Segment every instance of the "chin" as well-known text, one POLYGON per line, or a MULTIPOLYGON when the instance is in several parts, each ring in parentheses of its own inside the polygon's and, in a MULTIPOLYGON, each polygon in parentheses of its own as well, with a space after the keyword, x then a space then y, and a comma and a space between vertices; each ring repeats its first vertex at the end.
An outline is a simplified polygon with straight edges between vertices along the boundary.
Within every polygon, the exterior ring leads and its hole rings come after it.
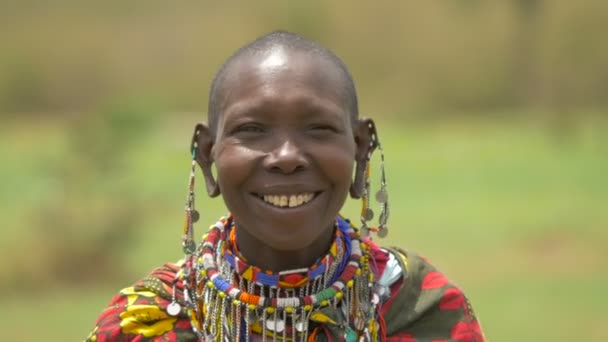
POLYGON ((310 229, 310 227, 318 227, 320 223, 311 223, 309 224, 304 224, 294 228, 293 224, 279 225, 276 230, 272 228, 267 231, 268 237, 265 243, 270 247, 276 250, 285 251, 299 251, 308 248, 316 242, 324 233, 324 231, 314 230, 310 229))

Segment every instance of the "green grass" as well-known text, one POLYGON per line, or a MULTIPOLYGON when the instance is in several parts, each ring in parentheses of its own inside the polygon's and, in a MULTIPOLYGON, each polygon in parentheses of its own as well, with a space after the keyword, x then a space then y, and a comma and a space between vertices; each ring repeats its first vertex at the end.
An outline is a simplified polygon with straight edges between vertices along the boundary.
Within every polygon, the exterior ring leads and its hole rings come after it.
MULTIPOLYGON (((608 320, 606 291, 608 256, 605 246, 608 241, 608 138, 602 135, 608 124, 598 119, 583 122, 565 139, 537 122, 492 122, 466 121, 408 125, 385 121, 378 124, 386 154, 392 214, 389 238, 383 244, 399 245, 422 253, 464 288, 470 296, 490 341, 601 341, 608 338, 603 326, 608 320)), ((87 187, 70 189, 70 179, 62 176, 65 161, 80 165, 72 153, 66 122, 10 123, 0 129, 0 152, 3 162, 0 174, 6 185, 0 193, 0 266, 4 279, 13 279, 3 290, 0 323, 7 341, 65 341, 82 339, 93 326, 95 318, 113 293, 161 263, 178 259, 182 211, 189 165, 186 149, 193 117, 174 117, 125 145, 124 155, 113 171, 104 172, 86 169, 77 180, 87 187), (77 262, 82 256, 74 255, 74 272, 66 283, 59 283, 45 271, 50 259, 65 251, 76 253, 90 249, 110 223, 105 215, 135 200, 137 227, 129 239, 107 253, 115 256, 104 261, 120 264, 122 271, 95 276, 100 260, 94 259, 77 262), (60 229, 55 222, 40 217, 45 209, 58 201, 75 207, 69 214, 78 222, 99 223, 46 233, 33 223, 48 222, 48 229, 60 229), (84 247, 74 248, 79 240, 84 247), (59 248, 44 250, 49 245, 59 248)), ((202 212, 202 224, 197 227, 199 233, 224 212, 221 202, 201 196, 197 204, 202 212)), ((350 200, 343 213, 356 220, 359 204, 350 200)))

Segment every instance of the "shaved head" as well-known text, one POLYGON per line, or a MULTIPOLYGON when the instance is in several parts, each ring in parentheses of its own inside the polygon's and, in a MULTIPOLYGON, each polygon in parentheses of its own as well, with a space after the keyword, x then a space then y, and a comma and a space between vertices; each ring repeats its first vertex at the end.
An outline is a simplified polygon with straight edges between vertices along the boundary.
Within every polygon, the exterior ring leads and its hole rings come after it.
POLYGON ((233 83, 241 81, 238 74, 233 73, 235 67, 250 60, 272 55, 264 60, 267 66, 279 66, 285 61, 281 58, 286 54, 302 54, 322 60, 331 70, 331 72, 337 73, 343 87, 340 91, 343 95, 344 101, 344 108, 351 117, 351 122, 355 122, 358 117, 358 103, 355 86, 351 75, 342 60, 329 50, 315 42, 293 33, 282 31, 275 31, 259 38, 241 48, 225 61, 217 73, 212 83, 209 96, 208 113, 208 124, 211 131, 215 133, 219 119, 224 109, 225 100, 233 83))

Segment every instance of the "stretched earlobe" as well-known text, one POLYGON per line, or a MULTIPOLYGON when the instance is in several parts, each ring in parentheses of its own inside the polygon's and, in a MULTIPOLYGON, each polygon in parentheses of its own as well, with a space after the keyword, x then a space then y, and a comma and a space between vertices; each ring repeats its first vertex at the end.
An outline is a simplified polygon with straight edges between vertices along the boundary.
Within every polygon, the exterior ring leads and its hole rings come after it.
POLYGON ((364 183, 364 179, 367 163, 358 161, 356 163, 355 175, 352 183, 349 190, 351 198, 356 199, 360 199, 363 195, 364 183))
POLYGON ((349 191, 352 198, 357 199, 361 198, 364 194, 366 179, 367 167, 372 155, 378 144, 377 134, 374 121, 368 118, 362 118, 357 121, 355 129, 356 152, 355 159, 356 164, 355 171, 355 175, 349 191))
POLYGON ((357 143, 356 166, 355 178, 351 186, 350 193, 353 198, 361 198, 362 207, 361 210, 361 221, 362 225, 360 229, 362 236, 367 236, 372 232, 376 232, 379 237, 386 237, 388 230, 387 222, 389 215, 388 195, 384 165, 385 160, 383 150, 380 144, 374 122, 370 119, 360 119, 355 134, 355 139, 357 143), (369 227, 368 222, 372 220, 374 216, 374 212, 370 207, 371 189, 370 178, 370 162, 371 156, 376 148, 380 150, 380 189, 375 196, 376 200, 380 205, 381 210, 377 227, 369 227))
POLYGON ((213 162, 212 151, 214 141, 211 133, 207 125, 200 123, 195 126, 195 127, 192 139, 191 148, 191 152, 193 153, 193 157, 201 169, 204 177, 207 192, 210 197, 216 197, 221 193, 220 188, 213 174, 212 169, 213 162))

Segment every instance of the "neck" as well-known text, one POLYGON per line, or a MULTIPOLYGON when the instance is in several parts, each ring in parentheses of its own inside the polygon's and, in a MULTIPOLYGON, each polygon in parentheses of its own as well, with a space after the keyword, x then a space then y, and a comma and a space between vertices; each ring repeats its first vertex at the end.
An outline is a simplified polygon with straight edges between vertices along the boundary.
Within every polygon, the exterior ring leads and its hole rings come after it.
POLYGON ((318 259, 326 254, 332 244, 334 237, 334 227, 333 223, 329 228, 309 245, 299 250, 280 250, 268 245, 251 234, 245 229, 237 227, 236 241, 240 252, 247 260, 249 264, 254 265, 262 269, 277 272, 308 267, 314 264, 318 259))

